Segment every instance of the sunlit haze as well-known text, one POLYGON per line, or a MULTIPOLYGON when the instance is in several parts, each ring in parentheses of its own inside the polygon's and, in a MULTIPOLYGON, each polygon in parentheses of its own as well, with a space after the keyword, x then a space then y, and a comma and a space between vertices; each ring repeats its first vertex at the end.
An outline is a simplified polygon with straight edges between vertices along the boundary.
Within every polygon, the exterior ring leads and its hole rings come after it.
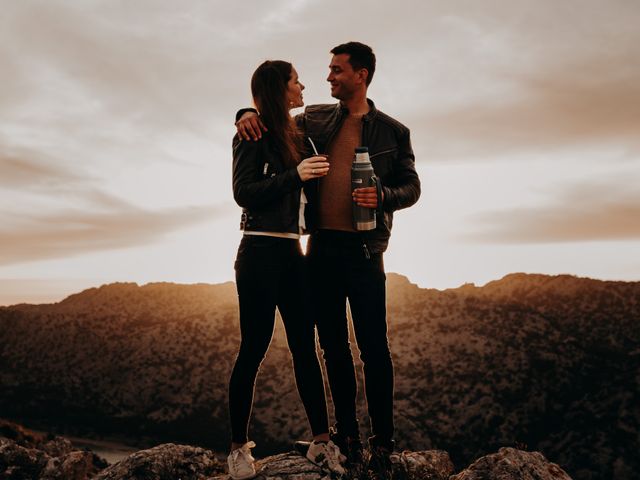
POLYGON ((0 1, 0 86, 0 305, 59 301, 70 293, 116 281, 139 282, 215 283, 233 280, 233 262, 239 238, 240 208, 234 203, 231 190, 231 143, 236 109, 250 105, 249 80, 254 68, 267 58, 292 61, 306 87, 305 103, 333 103, 326 80, 331 47, 352 39, 370 44, 377 55, 377 69, 368 94, 378 108, 409 126, 423 189, 422 197, 413 208, 397 212, 385 266, 425 288, 452 288, 468 282, 483 284, 512 272, 565 273, 602 279, 640 280, 640 2, 632 0, 502 1, 397 1, 384 3, 299 0, 265 2, 47 1, 0 1))

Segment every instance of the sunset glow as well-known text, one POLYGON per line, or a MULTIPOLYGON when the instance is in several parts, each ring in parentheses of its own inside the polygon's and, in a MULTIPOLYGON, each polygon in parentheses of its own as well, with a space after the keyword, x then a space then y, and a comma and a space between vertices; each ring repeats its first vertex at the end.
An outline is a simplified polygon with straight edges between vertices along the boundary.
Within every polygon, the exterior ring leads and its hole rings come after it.
POLYGON ((58 0, 49 2, 2 2, 0 125, 0 304, 52 302, 83 289, 117 281, 139 282, 216 283, 232 280, 240 213, 231 193, 231 144, 236 109, 250 105, 249 78, 256 66, 267 58, 291 60, 305 85, 305 103, 333 103, 326 78, 331 47, 353 39, 370 44, 378 56, 378 67, 369 94, 379 108, 409 126, 424 193, 416 206, 396 214, 390 246, 385 258, 386 271, 401 273, 422 287, 449 288, 468 282, 483 284, 512 272, 565 273, 602 279, 640 280, 640 133, 640 3, 632 1, 498 1, 458 3, 398 1, 373 7, 370 2, 304 1, 249 2, 236 6, 231 2, 134 3, 58 0))

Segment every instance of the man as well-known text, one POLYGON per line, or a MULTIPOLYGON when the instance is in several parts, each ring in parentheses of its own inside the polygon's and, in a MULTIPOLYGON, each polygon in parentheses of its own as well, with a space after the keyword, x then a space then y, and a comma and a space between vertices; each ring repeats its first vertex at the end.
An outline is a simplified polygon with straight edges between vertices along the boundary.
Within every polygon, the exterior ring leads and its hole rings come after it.
MULTIPOLYGON (((414 204, 420 196, 420 182, 417 174, 408 128, 377 109, 372 101, 367 98, 367 89, 374 75, 376 59, 370 47, 356 41, 334 47, 327 80, 331 85, 331 95, 341 101, 335 105, 312 105, 295 118, 298 126, 312 140, 320 152, 327 152, 330 165, 328 175, 306 183, 305 192, 309 200, 306 214, 308 228, 311 233, 307 248, 312 296, 318 334, 326 365, 335 411, 336 423, 331 437, 355 469, 362 463, 362 446, 356 414, 356 381, 353 359, 350 348, 346 304, 348 298, 356 338, 364 368, 365 390, 373 435, 369 440, 371 454, 368 467, 372 476, 387 478, 390 471, 389 455, 394 449, 393 394, 393 367, 387 337, 385 281, 383 254, 388 244, 394 211, 414 204), (360 188, 351 193, 350 170, 355 148, 367 145, 377 180, 377 187, 360 188), (377 210, 377 226, 373 231, 358 232, 354 229, 352 219, 352 202, 377 210)), ((237 124, 239 133, 246 139, 255 139, 261 136, 262 125, 255 113, 238 112, 244 116, 237 124)))

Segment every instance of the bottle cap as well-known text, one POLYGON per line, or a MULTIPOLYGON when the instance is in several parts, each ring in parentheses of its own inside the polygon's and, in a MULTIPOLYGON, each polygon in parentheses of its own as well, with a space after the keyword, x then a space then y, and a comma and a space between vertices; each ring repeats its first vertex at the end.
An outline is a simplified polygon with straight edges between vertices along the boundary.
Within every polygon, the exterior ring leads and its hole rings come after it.
POLYGON ((368 147, 364 146, 360 146, 362 147, 356 147, 355 149, 355 153, 368 153, 368 147))

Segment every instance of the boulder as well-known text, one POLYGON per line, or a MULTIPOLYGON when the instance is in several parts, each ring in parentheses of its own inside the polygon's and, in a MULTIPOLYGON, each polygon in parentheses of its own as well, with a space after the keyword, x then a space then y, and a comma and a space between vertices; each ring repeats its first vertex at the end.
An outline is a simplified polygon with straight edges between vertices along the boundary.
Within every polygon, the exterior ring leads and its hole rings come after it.
POLYGON ((497 453, 484 456, 480 458, 460 473, 451 477, 450 480, 571 480, 570 476, 556 464, 549 462, 540 452, 529 452, 511 448, 501 448, 497 453))
POLYGON ((51 456, 45 451, 34 448, 24 447, 12 440, 0 437, 0 478, 10 480, 30 480, 34 479, 51 480, 86 480, 106 466, 106 462, 90 451, 72 451, 64 453, 59 456, 51 456))
POLYGON ((122 480, 126 479, 147 480, 206 480, 216 475, 224 472, 224 463, 218 459, 213 451, 198 447, 169 443, 156 446, 150 449, 138 451, 105 469, 96 476, 94 480, 122 480))

